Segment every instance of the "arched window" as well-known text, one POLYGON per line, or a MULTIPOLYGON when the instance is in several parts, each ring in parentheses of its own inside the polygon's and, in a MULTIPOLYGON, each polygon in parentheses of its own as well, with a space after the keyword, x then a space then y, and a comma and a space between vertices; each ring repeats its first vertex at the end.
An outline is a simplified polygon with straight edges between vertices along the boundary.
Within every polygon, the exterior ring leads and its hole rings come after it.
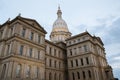
POLYGON ((16 77, 20 77, 21 73, 21 64, 18 64, 16 70, 16 77))
POLYGON ((26 77, 30 77, 30 66, 27 66, 26 69, 26 77))
POLYGON ((6 71, 6 64, 4 64, 3 67, 2 72, 1 79, 3 79, 6 71))

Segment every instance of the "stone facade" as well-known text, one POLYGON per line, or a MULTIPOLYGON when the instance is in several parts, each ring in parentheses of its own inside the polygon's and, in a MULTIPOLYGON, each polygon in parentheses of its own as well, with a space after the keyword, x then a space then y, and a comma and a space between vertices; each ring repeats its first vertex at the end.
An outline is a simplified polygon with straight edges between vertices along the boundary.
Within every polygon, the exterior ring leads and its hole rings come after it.
MULTIPOLYGON (((108 64, 106 59, 106 55, 104 47, 104 45, 99 37, 94 36, 90 35, 87 31, 71 37, 71 34, 68 29, 65 25, 63 30, 60 25, 61 24, 66 25, 62 19, 62 23, 61 20, 57 21, 57 22, 56 26, 53 26, 53 30, 54 29, 51 33, 51 41, 45 39, 45 36, 46 32, 40 24, 36 22, 36 20, 25 18, 24 18, 19 15, 15 19, 6 21, 4 24, 0 25, 0 80, 114 80, 113 74, 112 73, 112 69, 108 64), (54 30, 59 30, 58 33, 61 35, 57 35, 57 33, 58 32, 54 30), (64 36, 63 33, 68 33, 64 36), (55 31, 55 35, 53 34, 54 32, 55 31)), ((59 7, 58 13, 58 17, 61 17, 61 12, 59 7)))
POLYGON ((106 58, 105 54, 106 55, 103 45, 103 44, 100 38, 95 36, 91 36, 88 32, 83 32, 83 33, 73 36, 70 38, 66 40, 67 46, 67 56, 68 66, 69 80, 113 80, 113 76, 111 72, 111 69, 107 62, 106 58))

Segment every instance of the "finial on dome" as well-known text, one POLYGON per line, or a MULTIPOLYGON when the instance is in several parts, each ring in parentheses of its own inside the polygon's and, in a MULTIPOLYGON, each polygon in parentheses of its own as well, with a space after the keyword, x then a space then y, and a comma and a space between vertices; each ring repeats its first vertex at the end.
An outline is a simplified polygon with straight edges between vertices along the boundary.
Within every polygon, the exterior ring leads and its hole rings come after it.
POLYGON ((58 4, 58 10, 60 10, 60 4, 58 4))
POLYGON ((58 18, 62 18, 62 15, 61 17, 62 13, 60 7, 60 5, 58 5, 58 11, 57 12, 58 18))

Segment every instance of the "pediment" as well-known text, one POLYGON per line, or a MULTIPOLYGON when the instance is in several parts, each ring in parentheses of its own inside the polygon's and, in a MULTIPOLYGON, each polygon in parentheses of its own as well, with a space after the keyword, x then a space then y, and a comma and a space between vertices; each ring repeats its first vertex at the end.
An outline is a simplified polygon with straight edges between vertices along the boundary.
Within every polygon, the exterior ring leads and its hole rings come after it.
POLYGON ((21 20, 31 25, 31 26, 41 30, 42 32, 43 30, 46 34, 46 31, 44 29, 36 20, 27 18, 20 17, 20 21, 21 20))

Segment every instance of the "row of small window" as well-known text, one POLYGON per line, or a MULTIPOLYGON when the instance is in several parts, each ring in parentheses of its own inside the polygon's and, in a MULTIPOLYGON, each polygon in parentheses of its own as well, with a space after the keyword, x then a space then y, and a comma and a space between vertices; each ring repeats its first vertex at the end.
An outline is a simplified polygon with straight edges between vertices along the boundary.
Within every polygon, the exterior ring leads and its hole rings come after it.
POLYGON ((78 50, 76 49, 78 48, 71 49, 69 49, 70 56, 71 55, 78 53, 77 52, 77 51, 81 52, 85 51, 83 52, 88 52, 89 50, 87 45, 82 45, 84 46, 80 46, 78 49, 80 49, 78 50))
POLYGON ((81 78, 86 79, 86 77, 92 78, 92 75, 90 70, 86 71, 87 72, 83 71, 81 73, 79 72, 74 73, 76 72, 72 72, 72 80, 77 80, 80 79, 78 80, 82 79, 81 80, 83 79, 81 78), (81 74, 83 75, 80 75, 81 74), (88 74, 88 75, 87 76, 87 74, 88 74))
MULTIPOLYGON (((57 68, 58 65, 58 68, 60 68, 62 63, 60 61, 49 59, 49 67, 52 67, 57 68), (53 64, 54 62, 54 66, 53 64), (57 63, 58 63, 59 64, 57 64, 57 63)), ((47 61, 46 62, 47 64, 47 61)))
MULTIPOLYGON (((25 37, 26 33, 26 29, 24 28, 23 27, 21 34, 22 37, 25 37)), ((36 35, 32 32, 31 31, 29 38, 31 40, 35 39, 34 38, 34 35, 36 35)), ((36 36, 38 37, 38 43, 41 43, 41 36, 40 35, 36 36)))
POLYGON ((47 80, 63 80, 61 79, 62 77, 63 76, 59 73, 52 74, 50 71, 49 75, 49 79, 47 80), (58 75, 58 76, 57 77, 57 75, 58 75))
POLYGON ((70 59, 71 67, 78 66, 81 64, 81 66, 84 66, 85 64, 89 65, 90 64, 89 59, 88 57, 85 58, 86 62, 87 63, 84 63, 83 58, 79 59, 75 59, 75 62, 76 65, 75 66, 73 61, 74 61, 74 60, 71 60, 70 59), (80 60, 80 63, 77 61, 80 60))
MULTIPOLYGON (((19 63, 16 67, 16 71, 15 69, 16 73, 16 78, 20 78, 22 73, 22 65, 20 64, 19 63)), ((26 78, 30 78, 31 76, 31 66, 26 66, 26 68, 24 68, 26 78)), ((35 76, 33 77, 38 78, 40 73, 39 71, 39 68, 37 66, 34 70, 34 74, 35 76)), ((7 67, 5 63, 2 70, 2 77, 1 75, 2 79, 3 79, 5 75, 5 73, 7 69, 6 67, 7 67)))
MULTIPOLYGON (((24 37, 26 36, 24 35, 28 34, 26 32, 26 28, 23 28, 21 32, 21 36, 24 37)), ((13 27, 14 29, 16 26, 12 27, 11 27, 8 32, 10 33, 8 35, 12 36, 14 31, 13 27)), ((34 40, 34 38, 35 34, 32 32, 30 32, 29 38, 30 40, 34 40)), ((36 41, 40 44, 42 40, 41 36, 38 34, 37 38, 38 40, 36 41)), ((3 30, 1 30, 0 33, 0 39, 3 35, 3 30)))
MULTIPOLYGON (((24 46, 22 44, 19 49, 19 55, 23 55, 24 51, 24 46)), ((31 58, 32 58, 33 52, 33 48, 29 48, 29 51, 27 56, 31 58)), ((39 50, 34 54, 36 59, 40 59, 40 51, 39 50)))
MULTIPOLYGON (((57 49, 50 47, 49 48, 49 53, 48 51, 49 55, 50 55, 58 57, 62 57, 62 53, 59 49, 59 52, 57 49)), ((47 50, 47 49, 46 48, 46 50, 47 50)))
POLYGON ((71 41, 67 42, 68 44, 69 45, 77 43, 83 41, 87 39, 87 36, 84 36, 84 37, 76 39, 76 40, 71 41))

